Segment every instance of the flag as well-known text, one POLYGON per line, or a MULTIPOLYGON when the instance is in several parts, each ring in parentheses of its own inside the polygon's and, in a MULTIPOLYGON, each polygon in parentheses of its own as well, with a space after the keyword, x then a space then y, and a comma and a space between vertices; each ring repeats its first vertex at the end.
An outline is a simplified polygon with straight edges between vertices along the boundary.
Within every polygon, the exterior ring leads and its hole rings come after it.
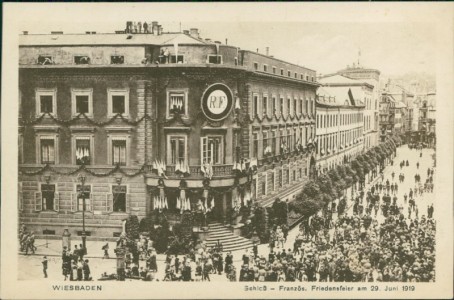
POLYGON ((240 110, 241 108, 240 104, 240 100, 239 97, 236 97, 235 105, 235 109, 236 109, 240 110))
POLYGON ((168 204, 167 197, 165 197, 164 202, 165 200, 164 204, 164 208, 168 209, 168 204))
POLYGON ((214 209, 215 205, 215 203, 214 198, 211 198, 211 209, 214 209))
POLYGON ((178 44, 176 41, 174 44, 175 57, 175 61, 176 59, 175 63, 178 63, 178 44))

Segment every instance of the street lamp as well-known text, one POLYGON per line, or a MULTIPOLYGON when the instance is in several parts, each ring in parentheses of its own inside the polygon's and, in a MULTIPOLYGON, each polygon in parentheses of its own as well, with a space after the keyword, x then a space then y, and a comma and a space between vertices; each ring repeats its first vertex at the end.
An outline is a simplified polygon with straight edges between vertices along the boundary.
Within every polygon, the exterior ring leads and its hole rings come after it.
POLYGON ((86 208, 85 199, 85 186, 86 176, 81 174, 79 174, 78 179, 80 181, 81 185, 79 191, 79 197, 82 196, 82 222, 82 243, 84 250, 85 254, 87 253, 86 242, 85 220, 85 212, 86 208))

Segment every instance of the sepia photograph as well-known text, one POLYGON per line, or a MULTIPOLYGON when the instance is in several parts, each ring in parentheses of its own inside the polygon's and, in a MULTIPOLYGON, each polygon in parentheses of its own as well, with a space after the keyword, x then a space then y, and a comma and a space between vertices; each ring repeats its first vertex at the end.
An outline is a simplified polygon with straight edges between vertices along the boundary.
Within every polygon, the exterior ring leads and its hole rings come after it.
POLYGON ((193 298, 452 298, 452 145, 453 5, 379 4, 354 8, 354 4, 267 3, 263 8, 258 3, 30 4, 6 5, 3 51, 2 87, 2 149, 2 199, 2 248, 2 299, 108 298, 112 299, 193 298))

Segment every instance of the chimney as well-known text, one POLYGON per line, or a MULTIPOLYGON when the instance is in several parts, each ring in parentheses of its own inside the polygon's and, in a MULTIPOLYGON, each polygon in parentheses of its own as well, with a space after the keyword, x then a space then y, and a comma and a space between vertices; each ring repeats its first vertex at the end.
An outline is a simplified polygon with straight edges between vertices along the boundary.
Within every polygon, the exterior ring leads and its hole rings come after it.
POLYGON ((198 39, 200 38, 199 32, 197 28, 191 28, 190 31, 190 33, 189 33, 191 37, 198 39))
POLYGON ((216 44, 221 44, 221 42, 219 41, 215 41, 216 44))
POLYGON ((126 27, 125 32, 127 33, 131 33, 132 31, 132 21, 127 21, 126 23, 126 27))
POLYGON ((210 38, 206 38, 205 41, 209 43, 211 43, 211 39, 210 38))
POLYGON ((23 31, 23 35, 28 35, 28 31, 23 31))
POLYGON ((158 35, 158 22, 154 21, 152 23, 152 31, 153 35, 158 35))
POLYGON ((158 25, 158 35, 162 35, 163 31, 162 25, 158 25))
POLYGON ((91 34, 91 32, 89 31, 84 32, 87 34, 91 34))
POLYGON ((269 47, 266 47, 266 56, 269 56, 269 47))
POLYGON ((228 39, 226 37, 225 42, 225 44, 228 45, 228 39))
POLYGON ((189 30, 183 30, 183 33, 187 35, 189 35, 189 33, 190 35, 189 30))

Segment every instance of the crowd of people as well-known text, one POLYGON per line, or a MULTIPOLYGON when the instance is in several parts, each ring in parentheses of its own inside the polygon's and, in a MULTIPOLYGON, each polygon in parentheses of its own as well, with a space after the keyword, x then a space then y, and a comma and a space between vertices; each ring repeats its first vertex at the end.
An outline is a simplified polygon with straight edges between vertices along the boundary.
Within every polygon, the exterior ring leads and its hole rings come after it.
POLYGON ((62 271, 65 281, 69 278, 70 281, 90 281, 92 280, 90 268, 88 259, 83 259, 86 254, 86 250, 81 243, 79 249, 76 244, 72 250, 66 246, 63 247, 62 258, 62 271))

